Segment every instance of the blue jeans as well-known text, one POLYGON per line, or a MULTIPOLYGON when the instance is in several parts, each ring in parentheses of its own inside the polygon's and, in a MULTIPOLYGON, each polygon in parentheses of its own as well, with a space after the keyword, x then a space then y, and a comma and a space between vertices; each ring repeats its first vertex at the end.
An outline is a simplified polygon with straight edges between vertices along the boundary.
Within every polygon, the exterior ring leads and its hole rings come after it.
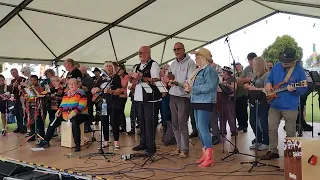
POLYGON ((200 139, 203 147, 208 148, 212 148, 212 140, 211 135, 209 130, 210 118, 211 112, 202 110, 194 110, 194 113, 196 125, 198 131, 200 135, 200 139))
POLYGON ((260 143, 267 145, 269 145, 268 123, 268 113, 270 106, 267 104, 259 104, 258 107, 258 120, 256 120, 256 105, 254 105, 250 104, 250 124, 257 139, 257 142, 260 143), (256 131, 256 123, 258 123, 258 128, 256 133, 256 131))

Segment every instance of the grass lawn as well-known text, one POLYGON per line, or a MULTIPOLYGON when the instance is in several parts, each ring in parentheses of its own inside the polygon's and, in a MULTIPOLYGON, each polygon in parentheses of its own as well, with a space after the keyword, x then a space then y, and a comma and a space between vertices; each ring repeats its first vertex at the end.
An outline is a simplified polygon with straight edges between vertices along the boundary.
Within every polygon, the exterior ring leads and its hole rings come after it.
MULTIPOLYGON (((314 122, 320 122, 320 112, 319 108, 318 95, 316 95, 313 100, 314 106, 314 122)), ((311 111, 312 107, 311 105, 312 103, 312 99, 311 95, 309 95, 307 103, 306 121, 309 122, 311 122, 312 110, 311 111)), ((125 113, 126 117, 129 117, 130 113, 131 104, 131 100, 129 99, 128 98, 125 109, 125 113)), ((8 125, 9 128, 9 132, 10 132, 16 128, 16 124, 12 124, 8 125)), ((0 128, 2 128, 2 123, 0 120, 0 128)), ((47 118, 46 125, 47 126, 49 121, 47 118)))

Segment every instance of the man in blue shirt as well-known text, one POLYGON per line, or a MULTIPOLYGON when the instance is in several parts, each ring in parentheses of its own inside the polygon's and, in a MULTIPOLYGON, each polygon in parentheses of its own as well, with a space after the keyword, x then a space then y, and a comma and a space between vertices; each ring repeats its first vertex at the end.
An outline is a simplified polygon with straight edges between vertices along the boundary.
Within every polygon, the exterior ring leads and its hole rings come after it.
POLYGON ((280 54, 279 59, 280 63, 278 63, 274 66, 269 75, 265 86, 265 90, 269 93, 273 91, 273 87, 277 85, 282 84, 280 87, 288 87, 285 91, 277 93, 279 97, 274 99, 270 102, 270 107, 268 119, 269 131, 269 149, 266 155, 262 156, 262 160, 269 160, 279 158, 278 141, 278 130, 281 118, 283 118, 285 122, 287 137, 292 137, 296 136, 296 119, 298 112, 299 97, 305 93, 308 87, 298 87, 296 88, 292 86, 293 83, 297 83, 306 80, 306 76, 304 70, 296 60, 296 50, 289 48, 285 48, 283 52, 280 54))

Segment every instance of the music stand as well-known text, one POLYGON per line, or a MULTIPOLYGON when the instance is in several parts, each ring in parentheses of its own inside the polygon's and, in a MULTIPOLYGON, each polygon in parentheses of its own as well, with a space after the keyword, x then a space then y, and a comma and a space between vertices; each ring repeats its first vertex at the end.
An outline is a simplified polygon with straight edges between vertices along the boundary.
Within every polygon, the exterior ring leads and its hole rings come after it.
MULTIPOLYGON (((319 93, 313 93, 315 90, 319 91, 320 89, 320 76, 318 72, 316 71, 309 71, 309 74, 313 82, 312 81, 312 100, 311 104, 312 108, 312 139, 314 136, 314 107, 313 98, 319 93)), ((318 134, 319 136, 320 134, 320 133, 318 134)))
MULTIPOLYGON (((152 94, 153 105, 152 106, 152 117, 154 118, 155 113, 154 102, 155 97, 154 97, 156 92, 149 86, 150 85, 144 82, 143 82, 141 83, 140 83, 142 87, 146 92, 148 94, 152 94)), ((168 92, 164 85, 161 81, 158 81, 154 82, 157 91, 158 89, 160 93, 166 93, 168 92)), ((151 163, 154 162, 153 158, 155 154, 155 150, 154 148, 152 154, 148 156, 146 160, 142 165, 142 168, 150 159, 151 163)), ((155 131, 154 124, 156 119, 152 119, 152 130, 155 131)), ((153 132, 153 139, 155 145, 155 132, 153 132)), ((155 148, 155 146, 152 147, 155 148)))
MULTIPOLYGON (((39 143, 40 142, 38 138, 41 138, 39 139, 44 140, 43 136, 42 138, 41 136, 38 132, 37 123, 38 117, 42 115, 39 115, 35 117, 34 124, 34 133, 23 141, 20 145, 21 146, 22 146, 32 138, 34 137, 37 143, 39 143)), ((39 107, 37 105, 42 102, 38 102, 40 98, 42 98, 45 96, 43 95, 37 95, 30 90, 29 88, 25 88, 25 92, 26 92, 29 98, 31 98, 29 97, 35 98, 35 111, 40 111, 42 110, 37 108, 39 107)), ((29 106, 29 104, 26 105, 29 106)))
POLYGON ((259 107, 260 102, 265 95, 262 91, 256 90, 249 90, 249 102, 255 102, 256 112, 255 116, 256 120, 255 129, 256 127, 255 132, 256 136, 255 141, 255 157, 254 161, 246 162, 241 162, 241 164, 252 164, 252 167, 247 171, 250 172, 251 172, 254 167, 271 166, 269 167, 281 168, 278 166, 276 166, 263 163, 259 162, 258 157, 258 139, 257 135, 258 129, 258 121, 259 115, 258 117, 259 109, 258 105, 259 107))

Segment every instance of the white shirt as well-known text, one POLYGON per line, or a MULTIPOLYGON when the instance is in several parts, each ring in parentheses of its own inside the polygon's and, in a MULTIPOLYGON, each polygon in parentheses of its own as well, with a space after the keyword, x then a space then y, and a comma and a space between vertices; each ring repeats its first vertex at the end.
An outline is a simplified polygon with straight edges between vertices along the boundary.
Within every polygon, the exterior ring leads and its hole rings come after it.
MULTIPOLYGON (((153 62, 150 70, 151 78, 155 78, 160 79, 160 68, 158 64, 159 63, 153 62)), ((135 89, 134 100, 137 101, 142 102, 143 100, 143 92, 141 84, 139 84, 141 83, 137 84, 135 89)), ((141 63, 140 68, 140 70, 143 70, 145 67, 146 63, 141 63)))

